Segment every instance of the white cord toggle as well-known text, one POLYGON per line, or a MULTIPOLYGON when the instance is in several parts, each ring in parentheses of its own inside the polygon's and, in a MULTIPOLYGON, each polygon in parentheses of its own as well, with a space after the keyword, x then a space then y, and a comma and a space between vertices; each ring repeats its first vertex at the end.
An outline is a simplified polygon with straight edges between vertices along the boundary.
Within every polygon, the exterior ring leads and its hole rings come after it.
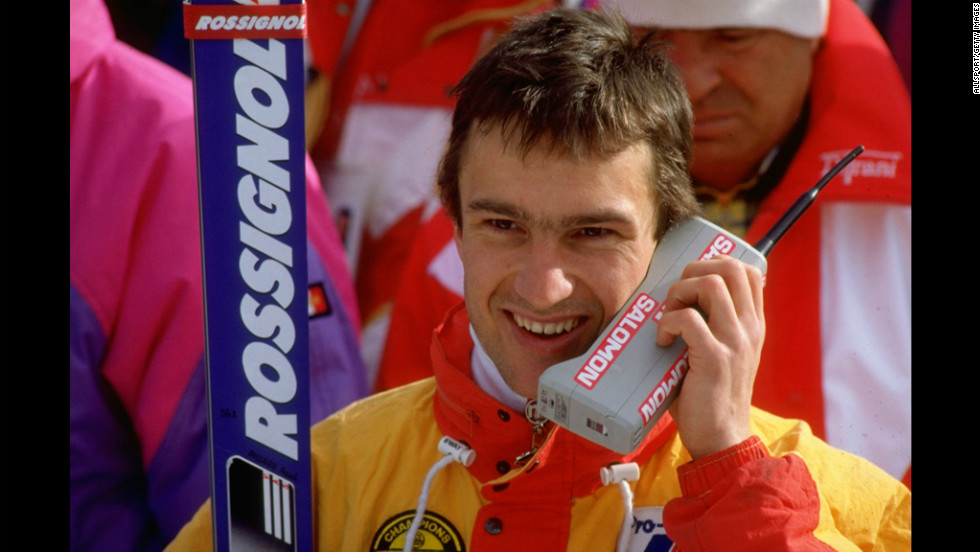
POLYGON ((438 445, 439 451, 452 456, 454 460, 460 463, 465 467, 469 467, 475 459, 476 452, 459 442, 445 435, 440 441, 438 445))
POLYGON ((471 465, 475 459, 476 452, 461 443, 445 435, 438 444, 438 449, 445 454, 430 469, 425 479, 413 521, 405 537, 404 551, 409 552, 413 549, 415 536, 423 518, 431 484, 437 472, 447 465, 455 461, 467 467, 471 465))
POLYGON ((622 481, 636 481, 639 477, 639 468, 637 464, 632 462, 624 464, 614 464, 600 469, 600 477, 603 485, 608 485, 611 483, 618 483, 622 481))
POLYGON ((626 552, 632 527, 633 517, 633 494, 628 482, 639 480, 639 466, 633 462, 624 464, 614 464, 600 469, 600 478, 604 486, 618 483, 624 504, 624 515, 617 545, 617 551, 626 552))

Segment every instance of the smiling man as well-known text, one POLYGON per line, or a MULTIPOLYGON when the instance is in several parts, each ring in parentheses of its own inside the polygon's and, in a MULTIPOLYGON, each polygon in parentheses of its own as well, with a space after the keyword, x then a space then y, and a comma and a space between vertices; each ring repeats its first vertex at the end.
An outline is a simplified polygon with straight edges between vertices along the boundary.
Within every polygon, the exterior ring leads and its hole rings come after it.
MULTIPOLYGON (((438 191, 451 221, 464 270, 464 303, 451 310, 433 338, 431 363, 434 377, 366 399, 317 426, 313 435, 317 541, 320 550, 623 550, 712 549, 899 550, 910 546, 910 493, 900 483, 866 461, 834 449, 812 436, 805 424, 776 417, 751 407, 752 384, 766 332, 761 272, 724 255, 689 265, 668 296, 656 339, 663 346, 682 336, 689 347, 689 371, 677 401, 634 452, 623 456, 544 421, 534 412, 538 378, 549 365, 583 354, 644 278, 657 243, 668 229, 696 212, 688 175, 692 116, 682 83, 661 46, 646 39, 635 41, 623 19, 599 12, 557 10, 523 21, 482 58, 459 84, 451 134, 438 176, 438 191), (604 485, 603 473, 619 464, 640 473, 632 484, 604 485)), ((209 542, 208 509, 203 508, 172 549, 196 549, 209 542)))
POLYGON ((537 379, 547 367, 566 359, 584 353, 643 278, 656 243, 654 195, 649 185, 653 162, 649 145, 638 144, 608 158, 575 160, 537 145, 525 154, 505 142, 497 125, 488 132, 473 132, 467 143, 459 184, 463 213, 455 236, 466 271, 465 288, 467 311, 476 335, 508 386, 522 397, 537 397, 537 379))

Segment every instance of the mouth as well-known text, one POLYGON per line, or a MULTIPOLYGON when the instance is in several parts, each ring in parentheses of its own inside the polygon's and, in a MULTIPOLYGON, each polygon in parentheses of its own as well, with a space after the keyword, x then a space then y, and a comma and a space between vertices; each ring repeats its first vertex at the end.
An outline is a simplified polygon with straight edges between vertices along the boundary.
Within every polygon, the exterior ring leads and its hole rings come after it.
POLYGON ((696 140, 708 140, 731 136, 737 128, 738 119, 733 113, 723 113, 695 114, 695 124, 693 130, 693 135, 696 140))
POLYGON ((575 328, 579 323, 579 318, 572 318, 562 321, 544 323, 527 319, 512 312, 514 321, 518 326, 526 331, 539 336, 557 336, 568 332, 575 328))

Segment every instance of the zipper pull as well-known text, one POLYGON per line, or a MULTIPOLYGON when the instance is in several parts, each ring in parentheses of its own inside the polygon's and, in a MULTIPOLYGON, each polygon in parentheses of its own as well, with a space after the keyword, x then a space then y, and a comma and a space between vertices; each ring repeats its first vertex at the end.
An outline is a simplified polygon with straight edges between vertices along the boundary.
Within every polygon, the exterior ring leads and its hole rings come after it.
POLYGON ((532 431, 531 446, 530 450, 517 456, 514 462, 514 466, 523 467, 537 451, 544 442, 546 438, 546 434, 545 427, 548 420, 544 416, 540 414, 537 408, 537 399, 531 399, 526 403, 525 410, 525 417, 532 425, 532 431))

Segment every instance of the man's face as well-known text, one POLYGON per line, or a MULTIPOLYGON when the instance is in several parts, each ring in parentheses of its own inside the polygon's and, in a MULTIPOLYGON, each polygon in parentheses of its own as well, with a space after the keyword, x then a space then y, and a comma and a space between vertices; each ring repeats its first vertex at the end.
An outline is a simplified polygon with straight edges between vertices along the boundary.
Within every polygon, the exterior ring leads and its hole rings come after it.
POLYGON ((649 145, 636 145, 608 159, 588 158, 579 163, 539 146, 524 156, 513 146, 506 149, 498 128, 487 134, 471 132, 460 169, 461 223, 455 234, 464 269, 464 296, 469 317, 479 339, 509 386, 522 397, 536 398, 538 377, 551 365, 584 353, 644 278, 655 247, 656 212, 649 182, 653 167, 649 145))
POLYGON ((763 158, 785 137, 797 119, 808 91, 817 40, 797 37, 777 30, 741 29, 667 30, 660 36, 672 43, 671 58, 679 68, 693 106, 695 120, 692 174, 697 181, 724 189, 744 181, 753 176, 763 158))

